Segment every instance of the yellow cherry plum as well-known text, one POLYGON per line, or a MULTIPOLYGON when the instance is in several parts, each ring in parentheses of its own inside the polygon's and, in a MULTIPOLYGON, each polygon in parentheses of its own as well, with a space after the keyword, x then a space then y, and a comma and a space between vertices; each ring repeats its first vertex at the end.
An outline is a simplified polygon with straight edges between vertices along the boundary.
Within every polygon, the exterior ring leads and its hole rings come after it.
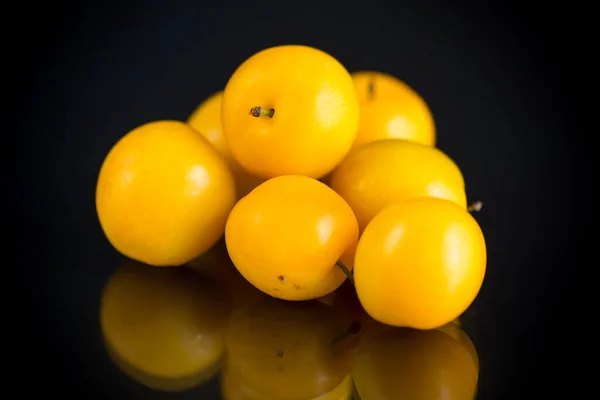
POLYGON ((185 123, 177 121, 155 121, 138 127, 121 138, 111 149, 104 160, 99 173, 96 190, 96 208, 101 227, 110 243, 122 254, 132 259, 155 266, 179 266, 191 261, 209 249, 223 236, 226 220, 236 199, 236 191, 234 179, 226 162, 210 143, 185 123))
POLYGON ((335 263, 347 252, 352 251, 358 239, 358 223, 349 205, 336 193, 322 182, 305 176, 287 175, 270 179, 260 185, 235 205, 228 219, 225 232, 226 246, 233 263, 244 277, 257 288, 271 296, 287 300, 307 300, 322 297, 332 292, 344 282, 346 276, 335 263))
POLYGON ((471 305, 481 289, 485 275, 487 256, 484 235, 477 222, 467 210, 447 200, 434 198, 420 198, 407 201, 384 209, 368 224, 359 241, 354 260, 354 280, 358 297, 365 310, 373 319, 388 325, 421 329, 435 329, 456 319, 471 305))
POLYGON ((330 54, 312 47, 300 45, 283 45, 265 49, 253 55, 243 62, 231 76, 224 90, 222 106, 222 121, 224 133, 231 152, 240 165, 255 176, 267 179, 282 175, 301 175, 316 178, 326 175, 340 163, 350 149, 355 139, 359 121, 359 105, 352 78, 343 65, 330 54))

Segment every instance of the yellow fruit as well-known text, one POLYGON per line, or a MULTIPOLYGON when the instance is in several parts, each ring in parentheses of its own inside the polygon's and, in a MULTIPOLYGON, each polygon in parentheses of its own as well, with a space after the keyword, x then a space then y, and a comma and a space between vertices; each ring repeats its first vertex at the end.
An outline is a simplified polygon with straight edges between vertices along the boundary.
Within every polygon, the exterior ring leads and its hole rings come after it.
POLYGON ((386 207, 414 198, 425 197, 433 197, 447 199, 466 209, 466 195, 462 173, 453 161, 439 149, 404 140, 393 140, 389 139, 369 143, 354 149, 333 173, 331 181, 331 188, 344 198, 356 215, 361 231, 374 216, 386 207))
POLYGON ((369 224, 359 240, 354 261, 354 280, 358 297, 365 310, 372 318, 387 325, 409 327, 419 329, 435 329, 459 317, 471 304, 479 292, 485 276, 487 256, 485 239, 479 225, 468 211, 447 200, 432 198, 420 198, 392 206, 379 213, 369 224))
POLYGON ((227 312, 226 306, 215 283, 187 268, 167 269, 152 268, 146 265, 131 262, 125 264, 112 275, 104 289, 101 301, 100 320, 103 336, 110 355, 117 364, 127 375, 145 385, 155 389, 174 391, 185 390, 203 383, 215 375, 225 351, 224 329, 227 312))
POLYGON ((225 87, 222 108, 222 123, 229 147, 236 160, 250 173, 265 179, 283 175, 300 175, 319 178, 331 171, 344 157, 351 147, 356 135, 359 119, 359 106, 351 76, 345 68, 332 56, 320 50, 306 46, 294 45, 272 47, 258 52, 243 62, 233 74, 225 87))
POLYGON ((243 276, 258 289, 274 297, 289 300, 307 300, 324 296, 334 291, 346 279, 346 275, 336 266, 336 262, 345 252, 354 247, 358 238, 358 227, 355 216, 344 200, 330 188, 315 179, 302 176, 281 176, 266 181, 237 203, 231 213, 227 222, 225 237, 228 251, 232 261, 243 276))
POLYGON ((360 122, 356 138, 353 146, 357 147, 363 144, 385 139, 402 139, 412 141, 429 146, 435 146, 436 138, 432 118, 428 115, 423 115, 422 105, 402 99, 400 100, 372 100, 361 103, 361 107, 360 122))
POLYGON ((116 143, 105 158, 98 177, 96 192, 96 209, 101 226, 110 243, 125 256, 154 266, 180 266, 197 257, 210 248, 223 234, 227 217, 236 199, 234 179, 225 161, 209 143, 185 123, 174 121, 157 121, 140 126, 127 134, 116 143))
POLYGON ((372 141, 390 138, 397 138, 415 141, 426 145, 435 146, 436 140, 436 129, 433 116, 426 102, 417 92, 404 82, 390 74, 374 71, 359 71, 351 74, 360 103, 361 111, 359 127, 354 145, 355 147, 372 141))
POLYGON ((395 328, 384 332, 376 337, 360 342, 352 372, 355 385, 361 399, 393 400, 402 399, 420 400, 439 399, 475 399, 478 377, 478 369, 469 350, 459 341, 444 333, 437 330, 422 331, 400 328, 395 328))
POLYGON ((342 384, 350 372, 353 359, 353 350, 356 345, 353 335, 347 335, 348 321, 337 313, 333 309, 316 301, 300 302, 289 302, 266 297, 263 301, 234 311, 230 320, 227 337, 228 353, 226 363, 228 374, 233 374, 237 382, 268 399, 289 400, 313 399, 331 392, 342 384))
POLYGON ((228 163, 234 175, 237 187, 237 192, 238 198, 243 197, 259 184, 263 181, 263 180, 252 175, 242 168, 233 157, 230 151, 222 129, 221 116, 221 107, 223 95, 223 90, 213 94, 203 101, 193 112, 188 119, 187 123, 209 141, 219 152, 228 163))

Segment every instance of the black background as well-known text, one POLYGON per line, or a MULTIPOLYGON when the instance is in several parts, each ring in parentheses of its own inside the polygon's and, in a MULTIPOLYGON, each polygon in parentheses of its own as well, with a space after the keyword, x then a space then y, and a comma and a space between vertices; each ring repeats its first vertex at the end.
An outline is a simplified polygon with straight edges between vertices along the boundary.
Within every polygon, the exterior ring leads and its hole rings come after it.
POLYGON ((484 200, 484 209, 477 216, 488 242, 488 270, 482 292, 463 318, 466 330, 476 345, 481 360, 480 391, 481 399, 508 399, 554 391, 567 379, 554 360, 564 355, 553 324, 574 275, 574 234, 567 234, 575 225, 574 170, 576 144, 567 134, 569 102, 563 90, 560 43, 551 31, 552 12, 506 3, 422 1, 306 2, 157 1, 58 2, 23 12, 14 59, 21 66, 17 81, 17 135, 20 139, 17 200, 25 252, 31 260, 26 279, 34 283, 27 298, 34 311, 31 353, 46 391, 109 398, 204 398, 200 391, 186 395, 154 394, 126 379, 112 366, 100 342, 98 315, 100 290, 120 258, 104 238, 95 215, 94 192, 97 174, 106 153, 120 137, 140 124, 159 119, 185 119, 204 98, 223 87, 231 73, 244 59, 264 48, 280 44, 306 44, 321 48, 339 59, 349 70, 374 69, 390 73, 406 81, 426 99, 434 114, 438 131, 438 146, 452 157, 464 172, 469 200, 484 200))

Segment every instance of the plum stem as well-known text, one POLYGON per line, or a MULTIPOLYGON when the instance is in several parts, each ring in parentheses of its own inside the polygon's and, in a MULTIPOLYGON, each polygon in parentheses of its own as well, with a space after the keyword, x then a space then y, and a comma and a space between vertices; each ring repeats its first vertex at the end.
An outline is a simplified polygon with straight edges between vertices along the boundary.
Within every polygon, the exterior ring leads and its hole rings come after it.
POLYGON ((250 111, 250 115, 254 117, 267 116, 272 118, 274 114, 275 110, 272 108, 268 109, 264 109, 260 106, 255 106, 257 107, 253 107, 250 111))
POLYGON ((474 202, 467 207, 467 211, 470 212, 478 212, 482 209, 483 205, 483 202, 478 200, 474 202))
POLYGON ((354 284, 353 274, 352 273, 345 265, 341 260, 337 260, 336 264, 344 273, 347 277, 349 281, 353 284, 354 284))

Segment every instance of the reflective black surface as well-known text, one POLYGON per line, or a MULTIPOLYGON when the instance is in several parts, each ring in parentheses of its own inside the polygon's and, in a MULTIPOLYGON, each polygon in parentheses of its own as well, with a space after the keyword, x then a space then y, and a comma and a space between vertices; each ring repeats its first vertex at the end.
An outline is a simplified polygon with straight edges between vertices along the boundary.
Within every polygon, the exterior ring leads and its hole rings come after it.
MULTIPOLYGON (((121 372, 108 355, 99 319, 103 289, 122 269, 122 260, 102 235, 94 207, 95 183, 102 160, 116 140, 141 123, 166 118, 184 120, 207 95, 223 88, 232 71, 251 54, 268 46, 290 43, 308 44, 329 51, 351 70, 374 69, 390 73, 408 82, 430 104, 439 133, 439 147, 452 157, 464 173, 468 198, 484 200, 485 207, 477 216, 488 243, 488 268, 482 292, 460 320, 479 355, 478 387, 481 399, 539 398, 569 384, 567 362, 557 360, 574 353, 563 340, 569 329, 556 329, 556 317, 580 321, 575 314, 582 307, 569 308, 571 285, 581 262, 575 250, 581 206, 575 169, 575 150, 584 140, 580 128, 566 118, 577 97, 566 94, 562 62, 579 63, 560 47, 569 30, 555 22, 565 20, 566 9, 561 6, 559 19, 554 11, 537 5, 531 10, 509 2, 375 1, 356 3, 303 2, 297 6, 266 2, 107 2, 79 1, 29 6, 16 16, 19 26, 7 40, 22 50, 10 56, 8 63, 17 68, 16 85, 16 131, 6 131, 7 140, 18 137, 17 191, 8 197, 16 201, 18 247, 13 250, 24 262, 12 264, 25 285, 24 304, 17 302, 20 317, 26 318, 17 332, 27 343, 19 372, 29 372, 26 390, 58 395, 113 399, 220 398, 218 377, 188 393, 153 392, 121 372)), ((396 333, 374 344, 374 349, 390 348, 389 354, 407 354, 410 359, 424 360, 416 372, 399 363, 397 386, 429 384, 429 368, 445 368, 448 387, 468 392, 475 381, 448 366, 467 361, 462 347, 434 334, 396 333), (435 349, 456 346, 457 358, 439 360, 435 349)), ((141 354, 146 345, 173 358, 163 363, 149 353, 143 356, 167 372, 195 375, 178 385, 189 385, 212 374, 212 366, 201 372, 202 357, 189 359, 179 368, 182 346, 205 346, 207 365, 225 336, 212 323, 217 306, 208 307, 203 293, 187 312, 199 309, 197 320, 178 319, 165 335, 181 335, 186 341, 166 349, 146 343, 129 332, 120 340, 134 342, 141 354), (193 342, 195 330, 207 328, 206 336, 212 340, 193 342)), ((265 390, 282 390, 300 385, 290 376, 279 382, 262 382, 277 372, 280 346, 291 346, 294 330, 287 342, 273 341, 266 323, 255 329, 251 320, 244 321, 258 336, 243 337, 268 346, 273 361, 246 378, 265 390)), ((323 378, 323 388, 328 388, 347 372, 347 363, 317 364, 330 373, 323 378)), ((149 317, 170 318, 168 313, 156 314, 124 308, 137 318, 118 317, 131 323, 160 324, 149 317)), ((303 323, 300 329, 321 344, 348 328, 341 322, 341 328, 323 328, 325 340, 303 323)), ((249 344, 240 339, 237 354, 249 364, 261 355, 243 353, 249 344)), ((313 361, 303 361, 307 375, 318 365, 313 361)), ((298 390, 313 390, 315 381, 308 380, 298 390)), ((317 318, 299 309, 297 318, 317 318)), ((171 385, 150 378, 151 385, 171 385)), ((12 157, 13 149, 6 144, 6 157, 12 157)), ((234 374, 228 377, 237 383, 243 378, 234 374)), ((389 361, 376 359, 380 369, 389 361)), ((285 326, 272 327, 289 333, 285 326)), ((356 335, 347 337, 348 347, 356 335)), ((187 303, 184 297, 172 301, 187 303)))
POLYGON ((360 306, 353 287, 348 281, 332 294, 314 301, 292 302, 275 299, 257 290, 241 276, 230 261, 222 241, 205 255, 186 266, 177 268, 157 268, 125 260, 111 275, 102 291, 99 316, 103 342, 116 370, 129 379, 122 387, 132 390, 143 388, 168 393, 187 392, 187 397, 259 400, 296 399, 300 400, 399 399, 474 399, 479 375, 479 357, 475 346, 461 326, 463 321, 458 319, 436 330, 422 331, 389 327, 372 320, 360 306))

